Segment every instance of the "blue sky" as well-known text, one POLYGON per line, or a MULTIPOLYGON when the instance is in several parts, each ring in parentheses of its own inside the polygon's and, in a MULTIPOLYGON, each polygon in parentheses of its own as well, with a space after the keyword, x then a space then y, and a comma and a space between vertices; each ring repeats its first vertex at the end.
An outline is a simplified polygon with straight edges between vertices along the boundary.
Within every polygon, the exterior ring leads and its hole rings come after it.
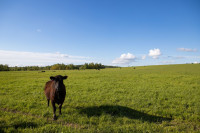
POLYGON ((0 64, 8 64, 11 66, 41 65, 39 66, 50 65, 57 63, 72 64, 82 64, 86 62, 97 62, 107 65, 130 66, 156 65, 167 64, 176 64, 200 62, 200 0, 40 0, 0 0, 0 64))

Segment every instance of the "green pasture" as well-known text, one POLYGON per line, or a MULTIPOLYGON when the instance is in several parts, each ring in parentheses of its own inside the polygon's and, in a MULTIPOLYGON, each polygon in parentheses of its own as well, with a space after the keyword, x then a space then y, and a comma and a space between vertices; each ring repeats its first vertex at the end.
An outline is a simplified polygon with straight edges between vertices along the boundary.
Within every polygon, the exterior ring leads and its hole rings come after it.
POLYGON ((14 71, 0 72, 0 132, 75 132, 111 132, 185 132, 200 132, 200 64, 186 64, 183 65, 149 66, 122 68, 113 68, 98 70, 71 70, 49 71, 44 72, 36 71, 14 71), (48 81, 50 76, 55 76, 58 75, 67 75, 68 79, 64 81, 66 88, 66 98, 62 110, 62 114, 60 117, 57 109, 58 120, 53 121, 53 113, 51 105, 47 108, 47 102, 44 93, 44 84, 48 81))

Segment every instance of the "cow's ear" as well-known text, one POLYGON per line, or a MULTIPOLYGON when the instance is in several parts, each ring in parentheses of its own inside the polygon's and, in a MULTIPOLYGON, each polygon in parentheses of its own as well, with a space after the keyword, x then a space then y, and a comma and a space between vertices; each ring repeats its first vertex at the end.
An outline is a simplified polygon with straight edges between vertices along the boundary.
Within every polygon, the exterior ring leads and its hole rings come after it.
POLYGON ((67 76, 63 76, 63 79, 67 79, 69 77, 67 76))
POLYGON ((55 77, 51 76, 50 78, 51 80, 55 80, 55 77))

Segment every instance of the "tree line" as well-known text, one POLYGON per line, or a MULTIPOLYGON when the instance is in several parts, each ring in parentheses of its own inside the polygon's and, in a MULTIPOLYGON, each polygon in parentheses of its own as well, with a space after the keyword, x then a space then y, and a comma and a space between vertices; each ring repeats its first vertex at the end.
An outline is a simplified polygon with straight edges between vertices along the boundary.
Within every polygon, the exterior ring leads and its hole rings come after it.
POLYGON ((97 70, 102 69, 103 69, 106 67, 100 63, 86 63, 83 65, 75 65, 71 64, 67 65, 63 64, 55 64, 51 66, 50 70, 78 70, 93 69, 99 69, 97 70))
POLYGON ((0 64, 0 71, 29 71, 44 70, 79 70, 92 69, 96 69, 98 70, 103 69, 106 67, 100 63, 86 63, 83 65, 76 65, 72 64, 66 65, 62 63, 63 64, 56 64, 49 66, 42 67, 38 66, 31 66, 17 67, 19 66, 11 67, 7 66, 9 65, 4 65, 0 64))

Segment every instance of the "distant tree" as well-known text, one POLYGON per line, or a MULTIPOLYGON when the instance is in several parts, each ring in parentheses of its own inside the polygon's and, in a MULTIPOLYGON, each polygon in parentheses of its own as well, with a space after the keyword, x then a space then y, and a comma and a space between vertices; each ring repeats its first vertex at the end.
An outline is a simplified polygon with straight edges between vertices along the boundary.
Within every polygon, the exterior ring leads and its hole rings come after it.
POLYGON ((85 70, 87 68, 85 67, 87 66, 83 65, 78 68, 81 70, 85 70))
POLYGON ((92 63, 88 63, 90 64, 86 63, 79 68, 80 69, 82 70, 87 69, 99 69, 97 70, 102 69, 104 69, 106 67, 100 63, 101 64, 95 63, 96 64, 92 63))
POLYGON ((9 71, 9 69, 8 65, 6 65, 0 64, 0 71, 9 71))
POLYGON ((50 70, 51 66, 47 66, 42 69, 44 70, 50 70))
POLYGON ((59 68, 59 64, 55 64, 51 66, 50 70, 61 70, 59 68))
POLYGON ((71 64, 67 65, 66 66, 66 70, 72 70, 79 69, 79 67, 75 65, 71 64))
POLYGON ((62 63, 63 64, 59 64, 59 70, 65 70, 66 69, 66 65, 62 63))
POLYGON ((89 66, 88 70, 89 69, 95 69, 95 67, 94 63, 90 63, 89 66))

